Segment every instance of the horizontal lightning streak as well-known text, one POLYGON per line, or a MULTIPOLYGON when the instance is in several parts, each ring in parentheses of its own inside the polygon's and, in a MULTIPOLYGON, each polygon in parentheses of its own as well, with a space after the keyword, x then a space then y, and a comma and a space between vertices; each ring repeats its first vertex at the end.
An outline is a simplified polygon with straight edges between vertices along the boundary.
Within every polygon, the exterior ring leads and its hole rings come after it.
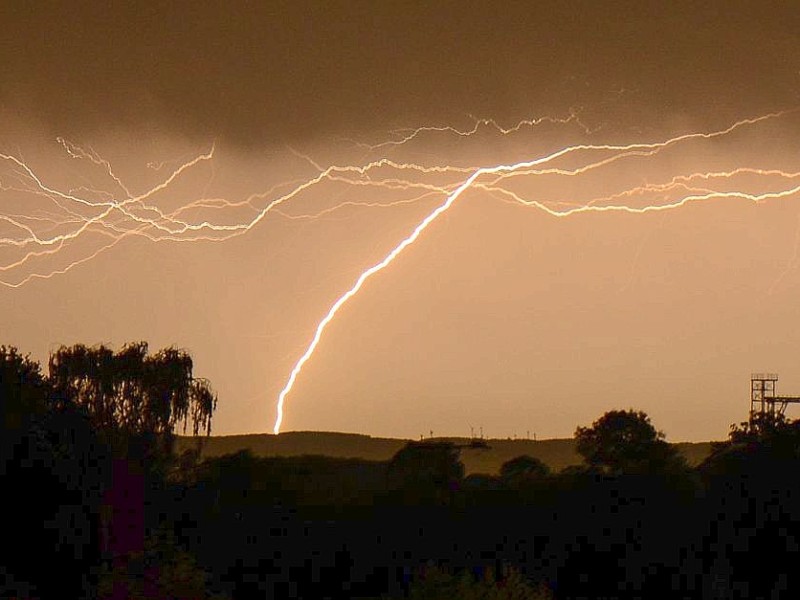
MULTIPOLYGON (((282 425, 285 402, 304 366, 314 353, 328 324, 333 320, 338 312, 351 298, 355 296, 369 278, 385 269, 408 247, 442 214, 447 211, 462 194, 482 175, 493 174, 504 176, 552 162, 567 155, 581 151, 616 151, 624 154, 641 151, 654 153, 680 142, 695 139, 710 139, 725 135, 744 125, 750 125, 786 114, 781 112, 738 121, 725 129, 709 133, 693 133, 677 136, 661 142, 618 145, 598 145, 580 144, 567 147, 535 160, 518 162, 514 164, 480 168, 467 178, 446 200, 419 223, 383 260, 362 272, 352 287, 337 299, 317 326, 309 345, 293 368, 285 385, 279 393, 273 433, 278 434, 282 425)), ((628 212, 636 214, 677 208, 690 202, 715 197, 749 197, 741 193, 729 192, 718 195, 712 194, 688 196, 675 203, 667 205, 651 205, 639 208, 617 205, 596 206, 588 205, 562 212, 554 211, 539 202, 526 202, 514 195, 521 203, 533 205, 556 217, 563 217, 584 212, 628 212)), ((782 193, 765 194, 751 199, 757 200, 795 194, 799 187, 782 193)), ((607 163, 616 157, 612 157, 576 170, 571 174, 580 173, 607 163)))
MULTIPOLYGON (((288 397, 301 372, 315 352, 328 325, 372 276, 387 268, 469 189, 482 191, 502 201, 539 210, 557 219, 584 213, 616 213, 641 214, 674 210, 690 204, 716 199, 739 199, 758 203, 800 194, 799 172, 746 167, 676 175, 662 183, 647 183, 582 202, 530 198, 505 186, 512 182, 545 176, 569 178, 586 175, 622 161, 645 161, 670 147, 694 140, 709 140, 728 135, 736 129, 786 115, 798 109, 744 119, 717 131, 688 133, 654 143, 571 145, 536 159, 494 166, 427 165, 382 158, 363 163, 325 166, 291 147, 289 151, 314 170, 309 177, 283 182, 237 201, 204 196, 170 210, 159 208, 160 198, 185 174, 198 165, 213 160, 215 148, 180 163, 155 186, 136 196, 129 190, 108 161, 90 147, 82 148, 59 137, 57 141, 69 157, 90 163, 100 169, 114 191, 121 191, 124 198, 86 183, 63 192, 47 185, 22 158, 0 153, 0 161, 9 166, 0 183, 0 192, 48 203, 27 215, 20 208, 0 212, 0 249, 7 254, 0 261, 1 285, 11 288, 19 288, 35 279, 45 280, 67 272, 136 235, 152 242, 222 242, 249 232, 272 213, 289 220, 318 219, 347 208, 395 208, 435 198, 439 203, 379 262, 362 272, 348 290, 339 296, 315 328, 311 341, 292 369, 278 397, 274 432, 279 434, 288 397), (392 194, 381 201, 357 198, 331 199, 317 210, 296 210, 294 204, 323 185, 355 190, 384 190, 392 194), (41 271, 32 267, 65 252, 69 247, 83 254, 67 264, 41 271), (718 190, 742 175, 759 187, 718 190), (581 159, 576 167, 561 160, 569 156, 581 159), (236 210, 243 210, 247 217, 223 220, 227 214, 240 215, 236 210), (82 238, 89 238, 89 250, 77 245, 82 238)), ((542 124, 575 124, 590 133, 574 112, 564 118, 527 119, 505 128, 492 119, 474 119, 473 128, 462 130, 449 126, 428 126, 394 132, 400 138, 373 145, 353 142, 355 146, 373 151, 410 145, 427 133, 441 133, 468 138, 486 130, 505 136, 542 124)), ((794 268, 800 244, 795 243, 795 254, 785 270, 794 268)), ((149 163, 147 167, 160 171, 167 163, 149 163)))

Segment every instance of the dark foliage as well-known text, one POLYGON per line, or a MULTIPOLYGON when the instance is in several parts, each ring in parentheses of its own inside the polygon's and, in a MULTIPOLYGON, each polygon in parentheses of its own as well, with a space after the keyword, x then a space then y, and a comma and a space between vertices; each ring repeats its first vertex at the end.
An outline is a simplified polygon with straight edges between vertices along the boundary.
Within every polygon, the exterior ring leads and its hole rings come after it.
POLYGON ((180 425, 207 433, 215 399, 205 383, 193 379, 189 357, 172 349, 150 356, 144 344, 133 344, 116 353, 102 347, 61 349, 51 360, 51 377, 43 377, 39 365, 13 348, 0 347, 0 441, 5 509, 0 515, 0 529, 12 542, 0 546, 0 597, 73 598, 525 598, 792 598, 800 587, 794 568, 800 540, 800 424, 782 419, 756 420, 732 428, 731 435, 697 470, 688 469, 643 412, 611 411, 575 433, 585 465, 552 473, 537 459, 522 455, 506 462, 498 475, 465 475, 458 447, 444 442, 409 443, 384 462, 314 456, 256 457, 246 452, 202 460, 199 447, 176 457, 150 450, 180 425))
POLYGON ((500 479, 508 486, 514 488, 518 488, 541 480, 550 474, 550 469, 539 459, 525 455, 522 455, 504 463, 501 467, 500 472, 500 479))
POLYGON ((63 402, 73 403, 85 408, 96 427, 102 430, 120 429, 133 433, 171 434, 177 425, 182 423, 184 433, 190 421, 195 436, 201 431, 210 434, 211 416, 216 405, 216 397, 205 380, 193 378, 193 359, 184 351, 168 347, 150 356, 145 341, 126 345, 116 353, 104 346, 88 347, 81 345, 60 348, 50 356, 49 375, 56 396, 63 402))
POLYGON ((638 474, 676 471, 685 469, 686 465, 676 450, 664 440, 664 434, 656 430, 644 412, 631 410, 613 410, 606 413, 589 427, 578 427, 575 434, 578 451, 591 468, 610 474, 638 474))
POLYGON ((464 476, 464 467, 460 459, 459 450, 450 442, 429 442, 411 442, 397 452, 389 462, 387 472, 387 484, 389 489, 398 492, 410 503, 424 502, 447 503, 452 497, 453 493, 459 489, 464 476))
POLYGON ((0 474, 2 474, 14 448, 29 429, 34 421, 47 411, 48 389, 38 363, 23 355, 14 347, 0 346, 0 426, 3 434, 0 438, 0 474))
POLYGON ((0 487, 3 491, 4 507, 0 514, 0 527, 5 541, 0 546, 0 596, 27 595, 31 597, 78 597, 90 588, 90 573, 98 558, 97 521, 103 488, 108 484, 109 456, 95 434, 85 413, 75 406, 54 406, 49 380, 42 376, 39 364, 10 347, 0 347, 0 411, 2 415, 2 430, 0 434, 0 487))
MULTIPOLYGON (((170 538, 155 535, 163 523, 167 485, 161 474, 169 456, 151 451, 171 433, 176 423, 192 421, 194 431, 210 430, 210 419, 216 400, 205 382, 191 378, 191 359, 185 353, 168 349, 150 357, 144 344, 132 344, 115 354, 103 347, 89 349, 83 346, 61 349, 50 358, 51 376, 43 376, 40 365, 12 347, 0 346, 0 483, 5 504, 0 519, 4 542, 0 547, 0 597, 61 598, 93 598, 102 593, 103 573, 118 572, 124 563, 128 572, 138 562, 133 555, 118 554, 119 543, 109 541, 107 532, 118 538, 130 537, 116 520, 122 514, 124 522, 142 522, 141 537, 152 547, 155 539, 168 539, 158 544, 159 554, 176 557, 153 572, 162 590, 179 589, 192 564, 170 538), (137 486, 128 485, 140 481, 144 501, 132 504, 137 486), (152 460, 161 461, 156 469, 152 460)), ((117 580, 114 594, 130 597, 140 584, 123 585, 117 580)))

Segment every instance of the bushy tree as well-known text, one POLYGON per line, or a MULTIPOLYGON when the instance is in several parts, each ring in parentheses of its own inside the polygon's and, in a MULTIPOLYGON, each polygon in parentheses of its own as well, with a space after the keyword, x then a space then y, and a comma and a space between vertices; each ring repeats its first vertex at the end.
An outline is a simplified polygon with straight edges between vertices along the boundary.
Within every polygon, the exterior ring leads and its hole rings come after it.
POLYGON ((734 444, 747 443, 768 443, 784 437, 796 436, 800 429, 800 421, 794 421, 787 419, 784 414, 755 413, 750 420, 737 424, 731 424, 729 435, 729 442, 734 444))
POLYGON ((607 412, 589 427, 578 427, 575 434, 577 449, 590 468, 609 474, 640 474, 672 471, 685 469, 685 462, 676 450, 664 440, 664 434, 654 428, 646 412, 630 410, 614 410, 607 412))
POLYGON ((748 421, 731 425, 728 441, 714 442, 712 454, 701 464, 701 471, 707 474, 727 474, 732 476, 747 473, 757 473, 762 476, 774 472, 795 469, 794 465, 786 464, 800 462, 800 420, 790 420, 781 414, 756 414, 748 421))
POLYGON ((195 436, 201 431, 210 434, 211 419, 217 400, 207 381, 193 377, 193 361, 186 351, 171 348, 163 349, 151 355, 145 342, 127 344, 117 353, 104 346, 89 347, 81 345, 60 348, 51 355, 49 363, 50 380, 58 401, 83 407, 96 427, 103 432, 121 432, 132 435, 147 433, 158 435, 169 435, 182 423, 184 433, 190 422, 195 436))
POLYGON ((194 556, 177 544, 171 531, 161 530, 148 536, 144 550, 126 563, 112 564, 104 564, 97 574, 97 590, 99 598, 111 598, 123 596, 128 600, 150 600, 154 598, 168 598, 178 600, 227 600, 226 596, 212 595, 209 591, 209 574, 198 565, 194 556))
POLYGON ((551 473, 547 464, 536 458, 525 454, 504 462, 500 469, 500 479, 509 487, 515 488, 523 486, 542 479, 551 473))
POLYGON ((94 519, 100 503, 101 490, 106 483, 106 455, 84 413, 73 406, 56 407, 52 402, 52 391, 48 380, 42 375, 40 365, 13 347, 0 346, 0 489, 4 489, 4 508, 0 516, 0 529, 12 543, 1 545, 0 554, 0 586, 0 597, 75 597, 89 593, 91 586, 87 578, 89 567, 95 560, 94 519))
MULTIPOLYGON (((147 519, 146 526, 164 520, 165 495, 159 468, 170 461, 170 437, 177 426, 208 434, 216 399, 206 381, 193 377, 191 359, 185 351, 168 348, 150 356, 146 343, 129 344, 116 353, 103 346, 90 348, 82 345, 61 348, 51 356, 49 377, 43 376, 40 365, 13 347, 0 346, 0 488, 8 491, 0 527, 14 543, 0 549, 0 597, 98 597, 92 575, 113 547, 104 545, 105 532, 117 528, 115 539, 131 540, 137 536, 113 518, 117 513, 137 522, 137 511, 147 519), (145 493, 145 480, 136 474, 143 464, 148 466, 147 500, 136 506, 128 502, 135 487, 145 493)), ((165 562, 158 585, 194 598, 203 581, 186 554, 176 546, 172 562, 165 562)))
POLYGON ((458 450, 451 442, 410 442, 395 454, 388 465, 388 484, 390 489, 402 490, 408 498, 417 500, 432 499, 444 500, 452 492, 459 488, 465 472, 458 450))
POLYGON ((39 363, 30 359, 29 355, 22 355, 15 347, 2 345, 0 349, 0 426, 6 437, 13 432, 23 432, 32 418, 43 413, 47 407, 48 388, 39 363))

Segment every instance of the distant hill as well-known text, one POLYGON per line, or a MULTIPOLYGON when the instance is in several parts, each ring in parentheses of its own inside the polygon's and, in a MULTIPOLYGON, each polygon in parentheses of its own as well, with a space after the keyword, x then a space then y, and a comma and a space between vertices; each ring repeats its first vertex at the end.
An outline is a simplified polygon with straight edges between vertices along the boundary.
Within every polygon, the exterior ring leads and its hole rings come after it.
MULTIPOLYGON (((246 450, 260 457, 277 456, 321 455, 338 458, 356 458, 378 461, 387 461, 410 440, 391 438, 379 438, 366 435, 334 432, 288 432, 277 435, 265 434, 214 436, 200 439, 202 457, 214 457, 246 450)), ((539 440, 486 439, 489 449, 462 449, 461 456, 467 474, 476 473, 497 474, 502 464, 511 459, 524 454, 538 458, 555 471, 581 463, 581 459, 575 448, 575 440, 570 438, 539 440)), ((675 444, 691 465, 697 465, 711 453, 711 442, 687 443, 675 444)), ((175 451, 180 452, 196 446, 198 439, 179 436, 175 451)), ((469 444, 469 438, 436 438, 458 444, 469 444)))

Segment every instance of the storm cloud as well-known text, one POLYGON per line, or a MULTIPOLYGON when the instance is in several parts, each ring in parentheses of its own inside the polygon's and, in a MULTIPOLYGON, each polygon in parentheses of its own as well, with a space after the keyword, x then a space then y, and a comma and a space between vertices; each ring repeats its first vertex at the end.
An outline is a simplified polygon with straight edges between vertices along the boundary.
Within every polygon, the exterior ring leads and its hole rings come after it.
POLYGON ((0 13, 5 33, 0 41, 0 99, 6 118, 30 120, 55 133, 92 135, 103 129, 159 128, 170 134, 194 137, 219 136, 244 144, 341 134, 422 122, 440 122, 470 114, 511 119, 581 108, 589 119, 640 123, 651 115, 723 122, 747 113, 784 108, 797 102, 800 85, 800 12, 793 3, 729 2, 696 3, 530 2, 500 3, 440 2, 429 5, 384 2, 154 3, 87 4, 44 3, 5 3, 0 13))

